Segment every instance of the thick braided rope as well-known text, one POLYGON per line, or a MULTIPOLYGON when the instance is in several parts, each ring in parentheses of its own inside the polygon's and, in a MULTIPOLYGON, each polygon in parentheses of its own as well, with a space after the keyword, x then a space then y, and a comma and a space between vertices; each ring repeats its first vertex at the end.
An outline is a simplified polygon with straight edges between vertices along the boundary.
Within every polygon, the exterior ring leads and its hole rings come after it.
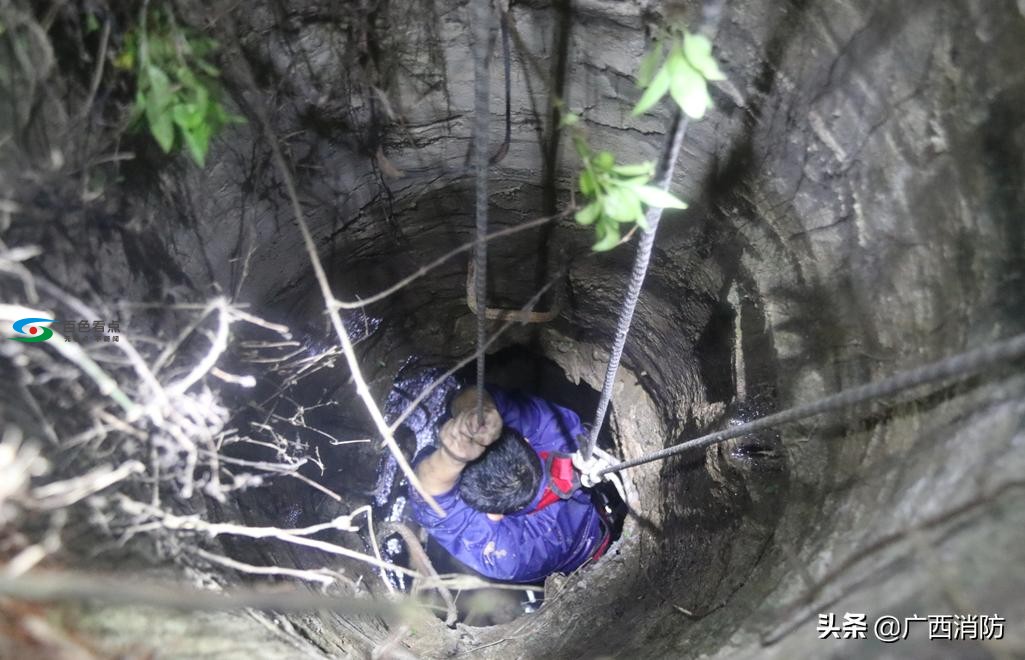
POLYGON ((478 393, 476 411, 479 424, 483 424, 483 398, 485 374, 485 353, 482 348, 487 340, 487 303, 486 290, 488 203, 488 166, 489 162, 488 145, 490 119, 488 50, 489 46, 491 13, 491 0, 473 0, 473 51, 475 70, 475 113, 474 158, 476 177, 476 230, 475 253, 475 287, 477 318, 477 340, 478 352, 476 364, 477 389, 478 393))
POLYGON ((613 465, 598 472, 598 476, 666 458, 686 451, 704 448, 738 437, 823 413, 841 409, 896 393, 914 387, 947 379, 964 377, 986 368, 1025 356, 1025 333, 981 348, 965 352, 913 369, 901 372, 880 381, 844 390, 808 404, 795 407, 734 427, 707 435, 626 461, 613 465))
MULTIPOLYGON (((638 246, 625 299, 619 317, 601 394, 589 436, 584 446, 580 448, 581 454, 585 460, 589 459, 596 444, 612 394, 613 387, 636 306, 646 274, 656 233, 663 210, 659 208, 649 208, 646 214, 648 229, 643 232, 638 246)), ((668 190, 688 124, 687 119, 677 108, 659 168, 658 186, 663 190, 668 190)))

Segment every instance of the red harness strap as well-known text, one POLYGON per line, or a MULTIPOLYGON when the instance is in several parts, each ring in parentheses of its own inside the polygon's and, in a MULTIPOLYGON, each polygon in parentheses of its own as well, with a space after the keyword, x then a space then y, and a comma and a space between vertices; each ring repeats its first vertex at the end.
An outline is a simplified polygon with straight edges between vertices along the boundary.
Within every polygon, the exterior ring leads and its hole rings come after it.
MULTIPOLYGON (((545 470, 549 476, 549 481, 540 501, 532 512, 534 513, 560 500, 569 499, 580 487, 580 482, 572 463, 572 458, 568 455, 556 452, 541 451, 539 455, 544 463, 545 470)), ((605 553, 611 542, 611 533, 612 525, 599 502, 594 502, 600 517, 604 533, 603 538, 590 560, 596 561, 605 553)))
POLYGON ((556 452, 543 451, 538 453, 544 463, 545 469, 549 476, 549 482, 538 504, 532 512, 536 512, 562 499, 569 499, 579 487, 579 480, 576 476, 570 456, 556 452))
POLYGON ((571 494, 578 488, 579 482, 575 474, 574 468, 571 457, 563 455, 553 456, 550 475, 551 479, 556 485, 561 492, 565 492, 571 494))
POLYGON ((560 500, 559 496, 549 489, 546 490, 537 506, 532 512, 533 513, 538 511, 560 500))

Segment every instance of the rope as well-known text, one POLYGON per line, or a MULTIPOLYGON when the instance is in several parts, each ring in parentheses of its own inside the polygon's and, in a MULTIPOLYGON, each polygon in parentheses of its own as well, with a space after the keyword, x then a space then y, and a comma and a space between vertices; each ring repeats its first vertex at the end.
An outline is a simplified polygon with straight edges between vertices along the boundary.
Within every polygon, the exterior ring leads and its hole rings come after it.
POLYGON ((477 342, 478 352, 476 365, 477 395, 476 412, 479 425, 484 423, 483 400, 485 372, 485 354, 481 348, 487 340, 487 317, 483 310, 487 308, 486 289, 487 245, 486 241, 487 229, 488 196, 487 191, 489 121, 490 123, 488 53, 490 33, 490 0, 475 0, 473 4, 473 19, 474 29, 473 52, 475 71, 475 113, 474 158, 476 177, 476 230, 475 253, 475 287, 477 315, 477 342))
POLYGON ((511 70, 509 25, 508 10, 502 10, 500 14, 500 25, 503 51, 505 98, 505 133, 503 142, 490 159, 490 164, 495 165, 507 155, 511 140, 511 70))
POLYGON ((705 448, 734 438, 827 412, 847 407, 925 384, 956 377, 960 378, 989 367, 1025 356, 1025 333, 981 348, 965 352, 913 369, 900 372, 881 381, 847 389, 805 405, 795 407, 725 430, 713 433, 604 468, 596 473, 599 476, 659 460, 694 449, 705 448))
MULTIPOLYGON (((620 312, 614 341, 606 371, 603 387, 589 436, 580 450, 584 460, 590 459, 598 438, 612 394, 613 387, 631 325, 634 312, 646 274, 655 237, 662 213, 662 208, 649 208, 645 217, 649 227, 642 235, 635 258, 626 297, 620 312)), ((658 186, 663 190, 668 190, 688 124, 687 118, 677 109, 674 114, 673 122, 659 168, 658 186)))

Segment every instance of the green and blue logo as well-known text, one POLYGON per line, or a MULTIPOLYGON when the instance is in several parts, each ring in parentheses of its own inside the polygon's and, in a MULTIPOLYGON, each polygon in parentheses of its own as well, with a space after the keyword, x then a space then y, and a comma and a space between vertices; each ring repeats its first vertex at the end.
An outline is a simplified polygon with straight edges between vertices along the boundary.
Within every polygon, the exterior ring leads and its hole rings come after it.
POLYGON ((27 336, 19 337, 10 337, 10 339, 23 342, 41 342, 50 339, 54 333, 50 328, 36 325, 40 323, 53 323, 57 321, 53 319, 37 318, 23 318, 13 323, 13 327, 14 331, 27 336))

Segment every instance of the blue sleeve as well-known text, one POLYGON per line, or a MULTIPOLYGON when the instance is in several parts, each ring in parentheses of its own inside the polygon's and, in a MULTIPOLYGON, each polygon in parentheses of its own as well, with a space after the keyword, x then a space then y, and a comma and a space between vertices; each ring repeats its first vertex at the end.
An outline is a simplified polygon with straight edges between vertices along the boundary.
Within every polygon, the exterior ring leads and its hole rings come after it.
POLYGON ((525 436, 532 439, 544 424, 546 419, 546 412, 543 400, 517 391, 507 391, 488 384, 485 389, 491 396, 502 419, 503 423, 515 429, 525 436))
MULTIPOLYGON (((453 488, 444 494, 433 496, 437 503, 446 512, 445 516, 439 515, 411 484, 408 488, 409 501, 414 519, 441 545, 458 557, 458 553, 453 550, 453 546, 462 543, 484 547, 490 538, 489 522, 485 514, 474 509, 465 503, 459 495, 459 486, 458 481, 453 488)), ((434 447, 429 447, 416 457, 413 466, 434 452, 434 447)))
POLYGON ((538 580, 562 568, 576 539, 566 537, 562 534, 552 512, 541 511, 534 514, 507 517, 498 522, 487 521, 492 528, 488 543, 480 549, 475 550, 480 572, 495 580, 515 582, 529 582, 538 580))
POLYGON ((486 386, 487 390, 494 400, 503 422, 523 434, 537 451, 555 451, 570 453, 577 449, 577 438, 587 434, 578 415, 573 411, 540 398, 519 392, 508 392, 492 386, 486 386))

